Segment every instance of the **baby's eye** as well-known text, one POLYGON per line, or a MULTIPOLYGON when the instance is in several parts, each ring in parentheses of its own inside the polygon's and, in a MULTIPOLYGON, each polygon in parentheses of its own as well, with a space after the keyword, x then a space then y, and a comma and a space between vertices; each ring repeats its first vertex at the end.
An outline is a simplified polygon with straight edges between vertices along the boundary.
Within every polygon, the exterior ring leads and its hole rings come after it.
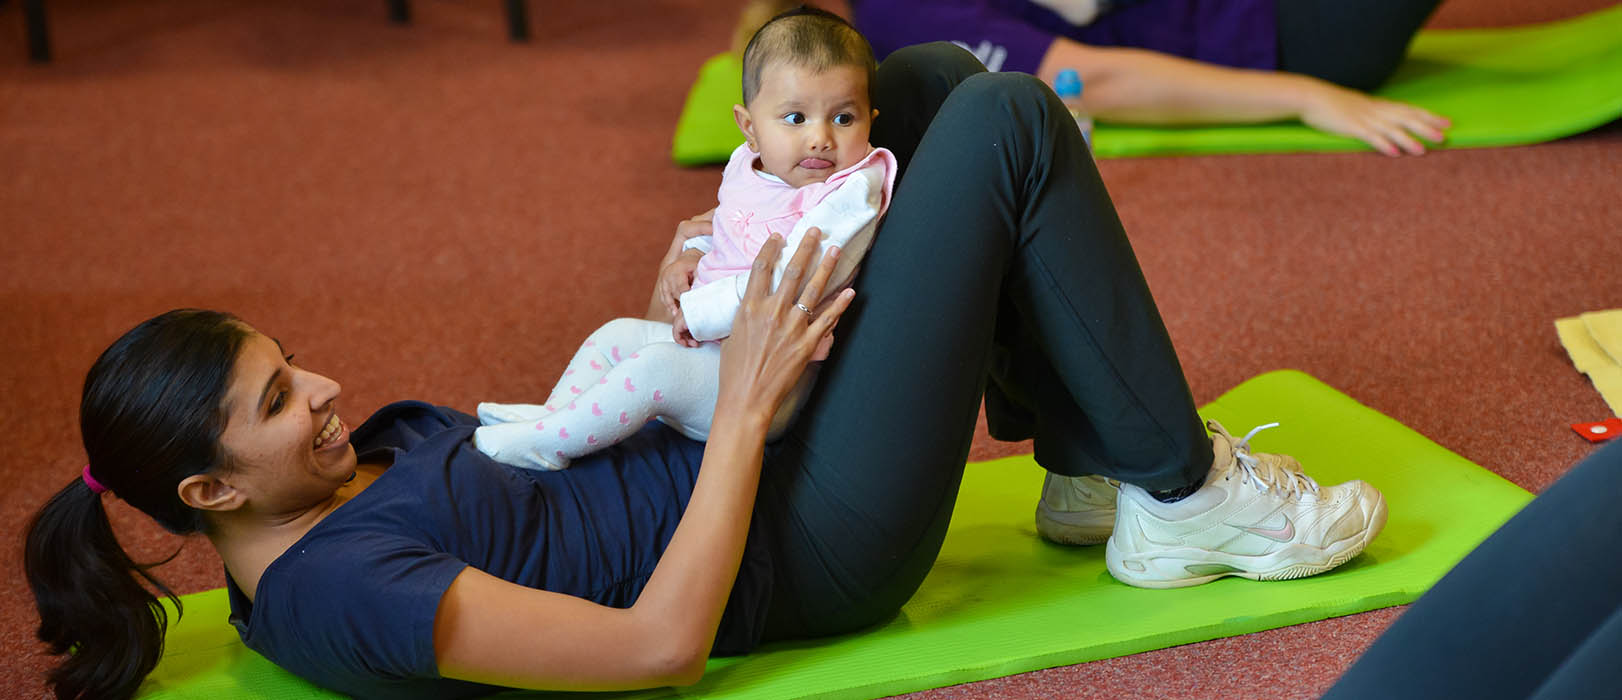
POLYGON ((839 126, 850 126, 855 122, 854 115, 847 113, 840 113, 834 116, 833 122, 839 126))
POLYGON ((782 120, 786 123, 792 125, 799 125, 805 122, 804 114, 797 112, 785 114, 782 120))

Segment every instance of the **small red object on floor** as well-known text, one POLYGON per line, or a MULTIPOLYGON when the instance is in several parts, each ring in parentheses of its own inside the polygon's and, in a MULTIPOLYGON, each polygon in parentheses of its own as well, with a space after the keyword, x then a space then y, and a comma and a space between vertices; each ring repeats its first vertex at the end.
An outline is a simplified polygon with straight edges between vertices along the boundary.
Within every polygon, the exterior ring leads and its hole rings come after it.
POLYGON ((1571 426, 1573 430, 1586 439, 1594 443, 1603 442, 1617 437, 1622 436, 1622 419, 1613 417, 1603 421, 1591 423, 1576 423, 1571 426))

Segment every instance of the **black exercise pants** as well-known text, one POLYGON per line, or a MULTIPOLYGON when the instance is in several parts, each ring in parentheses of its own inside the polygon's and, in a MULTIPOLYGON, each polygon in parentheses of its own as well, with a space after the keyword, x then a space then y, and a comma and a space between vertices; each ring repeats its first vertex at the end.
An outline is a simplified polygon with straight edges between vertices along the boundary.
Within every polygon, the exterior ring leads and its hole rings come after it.
POLYGON ((1622 661, 1622 564, 1617 545, 1622 539, 1622 509, 1616 506, 1622 491, 1622 441, 1587 457, 1468 555, 1395 622, 1328 692, 1327 699, 1531 698, 1548 699, 1618 697, 1617 665, 1622 661))
POLYGON ((1405 56, 1410 42, 1441 0, 1276 0, 1279 70, 1309 75, 1362 91, 1373 90, 1389 78, 1405 56))
POLYGON ((823 366, 815 392, 798 421, 767 456, 757 511, 770 533, 775 585, 768 639, 846 632, 888 618, 910 597, 935 560, 955 501, 982 396, 991 387, 987 410, 1000 438, 1035 437, 1036 460, 1051 471, 1068 475, 1103 474, 1155 490, 1185 486, 1204 476, 1212 461, 1211 449, 1169 338, 1107 192, 1071 118, 1049 88, 1027 74, 987 74, 969 53, 945 43, 901 49, 886 59, 877 74, 878 117, 871 140, 894 151, 904 167, 893 202, 855 283, 858 297, 839 325, 833 354, 823 366))

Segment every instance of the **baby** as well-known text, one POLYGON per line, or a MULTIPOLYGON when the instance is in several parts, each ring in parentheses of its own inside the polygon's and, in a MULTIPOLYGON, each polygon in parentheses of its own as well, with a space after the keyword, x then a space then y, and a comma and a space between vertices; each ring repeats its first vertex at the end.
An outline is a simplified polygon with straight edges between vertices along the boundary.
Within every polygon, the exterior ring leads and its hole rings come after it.
MULTIPOLYGON (((789 257, 810 227, 822 231, 821 252, 835 246, 842 250, 826 292, 829 297, 848 286, 888 205, 897 167, 894 155, 867 142, 876 112, 870 94, 876 63, 867 41, 840 17, 814 8, 800 8, 774 17, 754 35, 743 55, 743 105, 734 107, 734 116, 746 139, 726 165, 712 220, 713 233, 688 240, 681 258, 665 271, 680 280, 684 269, 692 269, 690 288, 681 293, 672 324, 621 318, 606 324, 586 338, 543 405, 480 403, 474 445, 493 459, 516 466, 547 470, 566 469, 570 460, 627 438, 655 418, 694 439, 706 439, 717 399, 720 340, 728 335, 755 257, 771 233, 786 234, 787 243, 774 269, 774 287, 789 257)), ((770 437, 781 435, 806 397, 816 374, 814 364, 774 417, 770 437)))

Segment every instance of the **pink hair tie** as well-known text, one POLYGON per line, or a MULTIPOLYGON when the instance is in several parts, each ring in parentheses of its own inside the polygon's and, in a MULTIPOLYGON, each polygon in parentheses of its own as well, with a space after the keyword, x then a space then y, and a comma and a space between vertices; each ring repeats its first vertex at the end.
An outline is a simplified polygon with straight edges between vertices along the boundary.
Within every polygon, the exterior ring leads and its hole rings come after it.
POLYGON ((90 469, 90 465, 86 464, 82 471, 82 479, 92 492, 99 495, 109 490, 91 475, 90 469))

